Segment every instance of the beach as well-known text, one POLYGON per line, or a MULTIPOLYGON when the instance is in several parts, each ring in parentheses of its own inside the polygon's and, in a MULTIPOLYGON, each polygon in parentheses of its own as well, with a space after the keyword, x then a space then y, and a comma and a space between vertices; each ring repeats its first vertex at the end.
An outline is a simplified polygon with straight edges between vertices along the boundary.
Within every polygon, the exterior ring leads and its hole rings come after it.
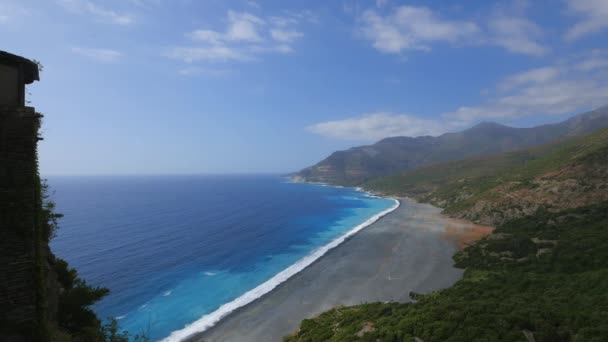
POLYGON ((476 231, 480 228, 464 221, 453 220, 441 215, 441 209, 402 198, 400 207, 351 237, 330 251, 311 265, 281 284, 275 289, 251 303, 232 312, 209 330, 191 337, 189 341, 280 341, 282 337, 294 331, 302 320, 319 314, 333 307, 341 305, 354 305, 367 302, 386 301, 409 302, 409 291, 425 293, 448 287, 461 278, 463 271, 453 267, 452 255, 463 243, 458 236, 468 239, 472 235, 465 232, 476 231), (452 234, 455 230, 465 234, 452 234))

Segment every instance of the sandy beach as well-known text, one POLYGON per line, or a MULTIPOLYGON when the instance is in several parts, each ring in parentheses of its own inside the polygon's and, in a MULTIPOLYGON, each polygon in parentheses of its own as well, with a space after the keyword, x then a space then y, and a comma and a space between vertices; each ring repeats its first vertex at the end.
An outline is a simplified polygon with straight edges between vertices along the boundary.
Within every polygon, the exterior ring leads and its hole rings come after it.
POLYGON ((409 301, 409 291, 425 293, 450 286, 461 277, 463 271, 452 267, 452 255, 463 243, 458 236, 469 239, 471 235, 480 236, 487 231, 469 223, 450 219, 440 215, 441 209, 402 198, 400 207, 330 251, 323 257, 264 296, 230 314, 212 328, 191 338, 192 341, 280 341, 283 336, 295 330, 301 321, 338 305, 354 305, 366 302, 385 301, 409 301), (466 233, 453 235, 454 231, 466 233))

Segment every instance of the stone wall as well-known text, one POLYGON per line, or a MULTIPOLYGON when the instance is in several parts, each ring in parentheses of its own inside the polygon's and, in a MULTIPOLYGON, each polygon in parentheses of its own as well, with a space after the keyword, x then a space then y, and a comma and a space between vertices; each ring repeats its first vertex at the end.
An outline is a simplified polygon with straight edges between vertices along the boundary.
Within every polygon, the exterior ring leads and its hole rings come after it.
POLYGON ((29 107, 0 108, 0 251, 0 325, 0 341, 44 341, 45 293, 45 273, 43 269, 46 243, 41 235, 38 219, 40 214, 40 182, 38 174, 37 153, 38 132, 41 116, 29 107))

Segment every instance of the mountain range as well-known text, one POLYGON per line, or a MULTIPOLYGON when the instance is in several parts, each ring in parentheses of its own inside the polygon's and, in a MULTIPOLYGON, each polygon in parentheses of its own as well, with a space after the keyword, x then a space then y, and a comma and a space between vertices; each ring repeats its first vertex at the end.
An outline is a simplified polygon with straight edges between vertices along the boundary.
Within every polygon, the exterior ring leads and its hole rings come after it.
POLYGON ((517 128, 491 122, 484 122, 460 132, 448 133, 435 137, 431 136, 411 137, 392 137, 381 140, 374 144, 355 147, 342 151, 335 152, 320 162, 292 175, 292 179, 299 181, 316 182, 348 186, 356 186, 372 179, 442 162, 489 155, 553 142, 590 133, 598 129, 608 127, 608 105, 598 109, 578 115, 559 123, 542 125, 529 128, 517 128))

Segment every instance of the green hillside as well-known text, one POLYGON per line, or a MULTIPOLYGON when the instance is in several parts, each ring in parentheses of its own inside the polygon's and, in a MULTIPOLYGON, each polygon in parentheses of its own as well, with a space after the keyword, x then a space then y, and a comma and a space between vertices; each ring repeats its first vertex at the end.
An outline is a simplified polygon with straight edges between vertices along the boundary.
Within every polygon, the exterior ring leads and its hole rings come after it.
POLYGON ((453 256, 457 267, 466 269, 464 277, 450 288, 430 294, 409 294, 415 303, 373 303, 350 307, 339 307, 302 322, 300 328, 284 340, 289 341, 509 341, 604 341, 608 333, 608 205, 608 129, 587 136, 540 147, 481 158, 439 164, 370 182, 365 185, 374 190, 409 196, 443 205, 450 215, 478 221, 497 222, 497 229, 490 235, 453 256))
POLYGON ((384 139, 372 145, 361 146, 342 151, 335 152, 320 162, 293 175, 293 179, 315 182, 321 182, 338 185, 357 186, 372 179, 442 162, 459 160, 505 152, 558 141, 587 134, 599 129, 608 127, 608 106, 593 111, 577 115, 560 123, 544 125, 528 128, 517 128, 489 122, 479 124, 464 131, 444 134, 436 137, 426 136, 413 138, 409 137, 393 137, 384 139))
POLYGON ((589 135, 571 139, 558 143, 485 157, 437 164, 400 174, 375 179, 366 183, 364 187, 373 191, 402 196, 407 196, 445 208, 446 213, 487 224, 500 224, 506 220, 530 214, 541 207, 557 210, 576 207, 594 203, 601 199, 608 199, 608 191, 605 184, 608 179, 608 128, 589 135), (557 192, 565 192, 571 195, 567 198, 562 196, 557 192))
POLYGON ((581 341, 605 341, 608 331, 608 297, 605 292, 608 287, 608 202, 597 205, 554 213, 545 213, 514 221, 499 228, 495 234, 456 255, 457 265, 467 268, 464 278, 448 289, 427 295, 410 294, 417 299, 416 303, 373 303, 350 307, 339 307, 302 322, 299 330, 284 341, 526 341, 526 334, 538 342, 581 341))

